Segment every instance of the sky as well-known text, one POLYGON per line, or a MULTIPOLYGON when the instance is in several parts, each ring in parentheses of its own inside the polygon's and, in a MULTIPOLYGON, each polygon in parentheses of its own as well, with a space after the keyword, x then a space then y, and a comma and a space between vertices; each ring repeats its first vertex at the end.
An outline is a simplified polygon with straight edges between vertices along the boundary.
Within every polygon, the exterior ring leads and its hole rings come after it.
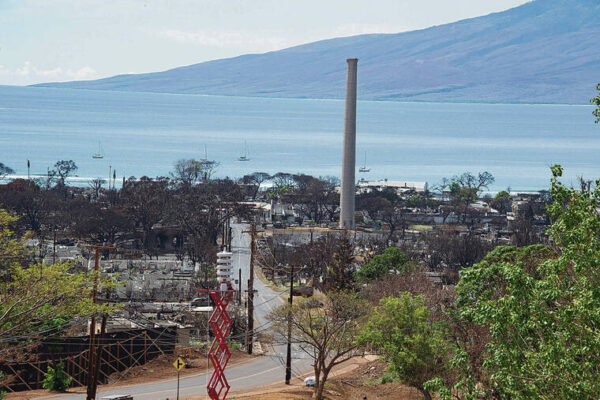
POLYGON ((504 10, 528 2, 526 0, 209 0, 0 0, 0 85, 24 85, 43 82, 94 79, 120 74, 159 71, 200 62, 250 53, 262 53, 323 39, 369 33, 395 33, 419 29, 504 10))

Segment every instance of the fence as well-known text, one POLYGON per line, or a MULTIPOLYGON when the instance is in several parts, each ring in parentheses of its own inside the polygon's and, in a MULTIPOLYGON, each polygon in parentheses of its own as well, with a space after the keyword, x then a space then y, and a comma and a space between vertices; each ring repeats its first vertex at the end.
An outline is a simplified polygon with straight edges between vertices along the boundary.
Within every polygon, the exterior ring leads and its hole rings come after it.
MULTIPOLYGON (((0 363, 0 369, 5 375, 0 384, 0 390, 11 392, 40 389, 48 366, 53 366, 60 362, 65 364, 64 370, 72 379, 72 386, 85 386, 88 382, 89 336, 44 339, 37 349, 37 360, 28 362, 0 363)), ((117 372, 125 373, 135 366, 144 364, 162 354, 172 354, 177 340, 177 330, 172 328, 147 330, 143 329, 114 332, 105 334, 102 340, 103 346, 101 358, 101 366, 99 370, 99 383, 107 383, 110 375, 117 372)))

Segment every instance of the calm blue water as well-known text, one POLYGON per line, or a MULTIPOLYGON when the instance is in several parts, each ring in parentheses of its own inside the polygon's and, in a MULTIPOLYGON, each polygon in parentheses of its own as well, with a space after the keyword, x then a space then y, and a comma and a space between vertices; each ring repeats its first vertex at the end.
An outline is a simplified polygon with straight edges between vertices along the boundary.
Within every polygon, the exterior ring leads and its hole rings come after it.
MULTIPOLYGON (((118 176, 167 175, 176 161, 182 158, 203 158, 205 144, 210 158, 219 161, 218 175, 236 177, 255 171, 274 173, 280 171, 336 176, 340 175, 344 103, 337 100, 274 99, 92 91, 81 90, 0 86, 0 161, 15 169, 18 174, 27 175, 26 160, 31 160, 33 173, 43 173, 59 159, 73 159, 79 167, 78 175, 85 177, 107 176, 110 164, 118 176), (244 140, 248 145, 250 162, 239 162, 236 158, 244 152, 244 140), (95 160, 90 156, 97 151, 99 141, 104 149, 105 159, 95 160)), ((442 178, 468 171, 475 172, 489 170, 497 179, 492 189, 534 190, 548 188, 550 164, 561 163, 566 169, 565 182, 575 184, 578 175, 593 179, 600 177, 600 126, 593 124, 592 106, 373 102, 363 101, 358 103, 357 166, 362 164, 365 151, 371 173, 356 175, 370 179, 425 181, 436 185, 442 178)))

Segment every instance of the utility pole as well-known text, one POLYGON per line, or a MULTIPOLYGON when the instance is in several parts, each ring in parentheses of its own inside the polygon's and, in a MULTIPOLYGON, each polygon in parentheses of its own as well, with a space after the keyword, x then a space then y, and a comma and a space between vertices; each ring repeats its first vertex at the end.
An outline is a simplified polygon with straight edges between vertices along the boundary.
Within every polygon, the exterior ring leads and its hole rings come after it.
MULTIPOLYGON (((103 344, 104 336, 106 332, 106 327, 108 315, 105 312, 102 316, 100 333, 97 339, 97 343, 98 341, 96 352, 95 359, 93 383, 93 393, 95 394, 97 390, 97 386, 99 377, 99 373, 101 366, 101 361, 103 349, 103 344)), ((106 292, 106 301, 110 301, 110 292, 108 289, 106 292)))
MULTIPOLYGON (((98 375, 98 371, 100 367, 101 347, 96 355, 96 339, 95 335, 96 325, 96 319, 93 314, 90 321, 90 330, 89 334, 90 338, 88 364, 88 375, 86 400, 95 400, 96 394, 98 375)), ((115 250, 115 248, 101 245, 79 245, 77 247, 93 249, 95 250, 94 257, 94 279, 92 297, 93 295, 93 303, 97 304, 98 277, 99 265, 99 250, 115 250)), ((106 326, 106 316, 103 316, 101 328, 101 337, 106 326)))
POLYGON ((27 160, 27 164, 28 176, 28 180, 30 180, 30 160, 27 160))
POLYGON ((247 353, 252 355, 253 342, 253 338, 254 320, 253 316, 254 312, 254 306, 253 302, 254 294, 254 290, 253 286, 254 282, 254 264, 255 242, 255 234, 263 231, 257 231, 254 223, 252 223, 250 231, 245 231, 242 233, 250 233, 251 237, 250 254, 250 267, 248 283, 248 312, 247 333, 246 337, 247 347, 247 353))
POLYGON ((291 378, 291 348, 292 316, 293 294, 294 267, 292 263, 290 274, 290 292, 288 301, 290 309, 288 313, 288 321, 287 344, 287 352, 286 367, 285 384, 289 385, 291 378))
POLYGON ((228 221, 228 251, 231 252, 232 240, 232 228, 230 225, 229 219, 228 221))
POLYGON ((222 235, 222 246, 225 251, 231 252, 231 249, 232 231, 230 227, 230 217, 224 221, 222 235))
POLYGON ((53 225, 53 264, 57 263, 56 262, 56 239, 57 241, 56 227, 57 226, 53 225))
POLYGON ((251 228, 251 240, 249 273, 248 290, 248 320, 247 327, 248 325, 247 338, 247 350, 248 354, 252 354, 253 346, 253 338, 254 320, 253 316, 254 312, 254 306, 253 302, 254 296, 254 290, 253 286, 254 282, 254 261, 255 241, 255 237, 256 231, 254 223, 252 223, 251 228))
POLYGON ((237 293, 238 301, 238 305, 241 305, 242 295, 241 297, 242 289, 241 291, 242 285, 242 275, 241 268, 239 268, 238 271, 239 275, 238 284, 238 295, 237 293))

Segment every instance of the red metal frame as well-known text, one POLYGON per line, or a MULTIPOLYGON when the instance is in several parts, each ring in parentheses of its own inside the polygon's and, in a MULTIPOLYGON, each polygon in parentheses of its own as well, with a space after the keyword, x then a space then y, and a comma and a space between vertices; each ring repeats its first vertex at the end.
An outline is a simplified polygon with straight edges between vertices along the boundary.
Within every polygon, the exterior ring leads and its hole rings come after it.
POLYGON ((226 342, 226 338, 232 325, 232 321, 227 312, 226 308, 232 298, 234 291, 230 283, 227 282, 228 290, 206 289, 201 289, 197 292, 209 293, 215 303, 215 308, 209 320, 209 322, 215 335, 215 337, 209 350, 208 354, 214 368, 213 373, 207 384, 207 389, 209 397, 214 400, 225 400, 230 388, 224 373, 224 371, 230 358, 231 354, 226 342))

